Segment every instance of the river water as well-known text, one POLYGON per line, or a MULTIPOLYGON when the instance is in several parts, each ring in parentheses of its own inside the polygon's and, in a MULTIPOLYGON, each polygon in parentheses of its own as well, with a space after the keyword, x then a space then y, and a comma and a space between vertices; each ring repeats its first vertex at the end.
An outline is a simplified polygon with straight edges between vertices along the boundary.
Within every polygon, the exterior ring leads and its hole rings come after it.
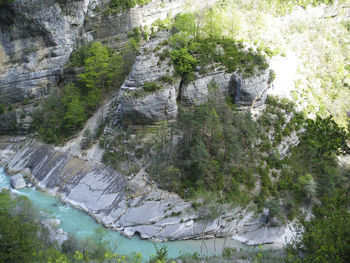
MULTIPOLYGON (((93 235, 96 229, 100 226, 92 217, 81 211, 67 204, 62 203, 59 199, 37 190, 34 188, 26 188, 17 190, 13 189, 11 191, 16 194, 25 196, 29 198, 35 208, 47 218, 55 218, 61 220, 60 228, 79 239, 83 239, 93 235)), ((198 252, 201 255, 201 247, 205 256, 207 252, 201 241, 197 240, 157 242, 142 240, 138 237, 128 238, 124 237, 118 232, 108 228, 105 236, 105 240, 109 240, 118 253, 128 255, 137 252, 142 254, 143 259, 147 259, 153 254, 155 254, 154 243, 158 245, 165 245, 168 249, 168 257, 177 257, 181 254, 198 252)), ((224 243, 223 239, 213 239, 204 241, 209 254, 221 251, 224 243)), ((0 189, 10 187, 9 177, 6 173, 4 168, 0 166, 0 189)), ((241 248, 241 244, 232 240, 227 240, 226 246, 241 248)))

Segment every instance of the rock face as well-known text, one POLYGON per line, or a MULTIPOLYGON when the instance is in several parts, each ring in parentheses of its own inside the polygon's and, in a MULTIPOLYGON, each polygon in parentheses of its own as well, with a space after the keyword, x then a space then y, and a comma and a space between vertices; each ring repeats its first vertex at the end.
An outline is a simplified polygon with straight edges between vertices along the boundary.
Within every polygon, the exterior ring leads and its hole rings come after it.
POLYGON ((162 90, 150 94, 146 94, 139 98, 124 96, 120 98, 121 112, 121 120, 124 125, 153 124, 153 123, 165 120, 171 120, 176 118, 177 114, 177 103, 176 105, 177 90, 173 87, 163 87, 162 90))
POLYGON ((184 104, 199 105, 204 103, 208 101, 208 86, 211 82, 215 82, 217 84, 222 95, 229 95, 229 90, 230 80, 233 75, 228 73, 222 72, 212 72, 205 75, 197 75, 197 79, 187 84, 184 84, 181 88, 181 100, 184 104))
POLYGON ((232 82, 232 90, 231 92, 235 99, 235 103, 240 107, 256 107, 262 105, 266 100, 267 92, 271 85, 270 80, 270 68, 260 72, 250 77, 245 77, 241 74, 237 73, 233 75, 232 82))
POLYGON ((142 47, 140 55, 136 59, 130 74, 125 81, 121 88, 121 92, 119 98, 118 116, 123 124, 127 125, 134 124, 149 124, 164 120, 170 120, 176 118, 177 114, 177 105, 176 101, 180 84, 180 79, 172 77, 175 71, 172 65, 169 66, 170 58, 161 61, 157 54, 161 53, 166 47, 161 47, 160 43, 169 37, 168 33, 164 32, 159 32, 156 38, 148 42, 142 47), (161 89, 153 92, 146 92, 143 88, 145 83, 155 83, 161 89), (171 78, 175 81, 172 83, 167 83, 159 79, 166 76, 171 78), (157 48, 159 48, 158 52, 153 51, 157 48))
POLYGON ((10 182, 11 180, 11 184, 15 189, 24 188, 26 187, 26 183, 24 179, 22 174, 17 174, 13 176, 12 175, 10 182))
POLYGON ((59 78, 62 74, 62 70, 68 59, 72 50, 83 40, 90 41, 96 39, 116 38, 116 35, 127 32, 138 26, 151 24, 158 19, 164 19, 169 15, 174 16, 185 8, 186 0, 154 0, 150 3, 141 7, 136 7, 122 14, 112 15, 107 15, 93 11, 96 6, 104 8, 108 5, 109 1, 103 0, 34 0, 30 1, 24 0, 17 0, 8 5, 0 7, 0 103, 11 103, 23 101, 27 97, 36 98, 46 95, 51 88, 56 86, 59 78))
MULTIPOLYGON (((153 1, 144 6, 134 8, 122 14, 117 14, 107 15, 103 13, 97 13, 88 20, 86 22, 84 29, 85 32, 91 35, 96 39, 105 39, 131 30, 136 27, 144 26, 148 26, 148 27, 158 19, 163 20, 170 17, 174 17, 179 13, 186 9, 189 10, 189 5, 187 0, 153 0, 153 1), (98 30, 94 29, 98 28, 98 30)), ((190 4, 198 4, 197 8, 205 7, 205 4, 201 5, 202 1, 198 0, 193 0, 190 4)), ((206 5, 212 5, 218 0, 206 0, 206 5)), ((107 0, 101 0, 102 3, 106 4, 107 0)))
POLYGON ((49 231, 49 237, 50 241, 54 243, 55 241, 59 247, 67 240, 69 239, 68 234, 58 227, 61 223, 62 222, 58 219, 47 219, 42 222, 42 223, 49 231))
POLYGON ((75 0, 71 1, 63 0, 50 0, 46 1, 36 0, 30 1, 22 0, 18 0, 5 7, 1 7, 0 14, 0 103, 11 103, 23 101, 27 97, 37 98, 47 93, 49 89, 57 84, 58 78, 62 72, 62 68, 67 61, 72 50, 80 36, 80 33, 88 7, 90 0, 75 0))
POLYGON ((251 221, 245 224, 241 229, 239 233, 233 236, 233 240, 234 239, 241 242, 246 245, 253 246, 261 244, 282 244, 286 241, 285 238, 289 241, 292 235, 292 226, 284 226, 286 227, 278 226, 270 226, 264 221, 264 217, 259 218, 251 221))
POLYGON ((13 130, 17 127, 17 114, 14 112, 7 112, 5 113, 0 115, 0 132, 3 133, 11 132, 13 130))
POLYGON ((142 179, 143 175, 139 174, 130 180, 119 173, 99 163, 77 159, 66 153, 55 150, 52 146, 42 145, 34 141, 13 140, 0 137, 0 151, 1 163, 11 171, 22 171, 26 168, 31 170, 32 178, 37 182, 37 186, 59 196, 65 201, 87 212, 100 222, 107 226, 121 231, 125 236, 131 236, 138 233, 142 238, 158 240, 170 240, 196 238, 203 235, 208 238, 216 236, 221 237, 240 232, 243 226, 249 224, 253 217, 253 212, 243 211, 239 208, 228 212, 215 219, 207 220, 199 220, 199 214, 191 209, 191 204, 181 199, 178 195, 164 191, 149 185, 142 179))

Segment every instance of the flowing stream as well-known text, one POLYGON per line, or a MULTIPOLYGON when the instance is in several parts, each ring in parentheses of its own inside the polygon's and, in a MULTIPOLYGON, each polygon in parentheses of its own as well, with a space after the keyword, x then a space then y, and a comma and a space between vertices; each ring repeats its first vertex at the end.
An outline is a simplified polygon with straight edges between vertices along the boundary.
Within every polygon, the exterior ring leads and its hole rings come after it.
MULTIPOLYGON (((96 229, 101 225, 95 221, 92 217, 81 211, 61 202, 58 198, 37 190, 34 188, 11 189, 12 192, 19 195, 23 195, 29 198, 35 208, 41 212, 44 217, 49 218, 55 218, 61 220, 60 228, 79 239, 83 239, 90 236, 94 235, 96 229)), ((154 243, 160 246, 165 245, 168 249, 168 255, 170 258, 179 256, 181 254, 198 252, 200 255, 202 246, 203 255, 207 254, 206 250, 201 241, 199 240, 174 241, 164 242, 154 242, 141 239, 135 236, 131 239, 124 237, 118 232, 108 228, 104 239, 110 241, 112 247, 117 247, 116 252, 127 255, 138 252, 142 254, 143 259, 148 259, 151 255, 155 253, 154 243)), ((204 242, 209 254, 220 253, 224 243, 223 239, 211 239, 204 242)), ((0 189, 5 188, 11 188, 10 183, 9 176, 5 173, 5 169, 0 166, 0 189)), ((244 247, 238 242, 228 239, 226 242, 226 246, 241 248, 244 247)))

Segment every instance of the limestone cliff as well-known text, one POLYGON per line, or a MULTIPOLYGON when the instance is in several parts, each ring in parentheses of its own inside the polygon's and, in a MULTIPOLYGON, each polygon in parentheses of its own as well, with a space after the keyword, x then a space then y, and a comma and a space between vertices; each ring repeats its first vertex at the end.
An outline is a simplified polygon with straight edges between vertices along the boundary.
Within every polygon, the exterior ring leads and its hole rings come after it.
MULTIPOLYGON (((107 15, 103 11, 108 7, 109 1, 103 0, 35 0, 31 1, 23 0, 18 0, 0 8, 0 103, 4 104, 23 103, 23 114, 31 113, 33 107, 29 107, 28 103, 49 93, 52 88, 56 87, 63 73, 63 67, 67 62, 72 51, 76 47, 83 41, 104 40, 109 41, 109 46, 118 46, 122 45, 128 31, 135 27, 152 24, 156 19, 163 19, 169 16, 174 16, 186 8, 186 0, 166 1, 155 0, 143 7, 138 6, 124 13, 112 15, 107 15)), ((31 119, 24 121, 19 118, 20 113, 14 114, 1 116, 0 132, 8 132, 13 130, 13 125, 18 130, 25 130, 31 119), (27 123, 18 128, 19 122, 27 123)))

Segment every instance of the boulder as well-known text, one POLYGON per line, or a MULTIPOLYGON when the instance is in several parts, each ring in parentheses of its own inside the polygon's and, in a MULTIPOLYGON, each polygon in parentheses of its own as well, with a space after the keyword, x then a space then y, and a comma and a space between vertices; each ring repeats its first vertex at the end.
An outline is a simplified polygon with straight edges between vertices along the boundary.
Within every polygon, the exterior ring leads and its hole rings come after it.
POLYGON ((45 219, 43 222, 44 225, 52 228, 56 228, 61 224, 61 220, 60 219, 52 218, 47 218, 49 219, 45 219))
POLYGON ((235 98, 235 102, 237 106, 242 108, 247 107, 251 108, 260 106, 266 102, 267 92, 271 85, 270 80, 271 76, 270 75, 270 69, 265 69, 267 70, 260 71, 252 76, 248 77, 244 76, 245 75, 239 73, 235 73, 232 78, 232 85, 230 85, 231 89, 231 95, 235 98))
POLYGON ((13 188, 17 189, 21 188, 25 188, 26 187, 26 183, 24 179, 22 174, 17 174, 11 177, 11 183, 13 187, 13 188))
POLYGON ((49 238, 51 242, 57 243, 57 244, 60 248, 62 244, 67 240, 68 240, 68 234, 58 227, 61 223, 61 220, 53 218, 48 218, 50 219, 45 219, 42 223, 49 231, 49 238))

